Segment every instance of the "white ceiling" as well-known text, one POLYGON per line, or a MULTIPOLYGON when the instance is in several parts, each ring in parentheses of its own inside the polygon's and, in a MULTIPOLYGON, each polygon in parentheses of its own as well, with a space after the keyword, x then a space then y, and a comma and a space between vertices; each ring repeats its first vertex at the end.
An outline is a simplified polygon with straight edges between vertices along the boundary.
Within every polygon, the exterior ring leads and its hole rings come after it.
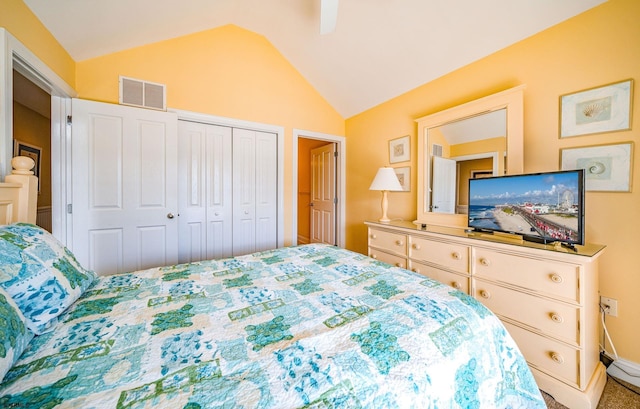
POLYGON ((319 35, 319 0, 23 0, 77 62, 102 55, 228 24, 233 24, 265 36, 344 118, 348 118, 587 10, 607 0, 340 0, 336 31, 326 35, 319 35))

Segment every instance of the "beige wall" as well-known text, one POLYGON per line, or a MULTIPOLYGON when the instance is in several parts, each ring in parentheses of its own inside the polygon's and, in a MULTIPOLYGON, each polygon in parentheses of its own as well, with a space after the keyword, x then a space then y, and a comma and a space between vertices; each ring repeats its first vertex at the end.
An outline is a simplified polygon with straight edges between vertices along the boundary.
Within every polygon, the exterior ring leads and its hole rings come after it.
MULTIPOLYGON (((411 134, 412 194, 389 193, 389 217, 413 220, 416 214, 416 118, 521 84, 525 84, 524 162, 525 172, 551 171, 559 168, 559 152, 561 148, 627 141, 634 141, 637 159, 640 142, 640 93, 637 88, 640 77, 640 22, 640 2, 636 0, 611 0, 606 3, 505 49, 347 120, 346 131, 349 146, 347 160, 347 248, 366 253, 366 230, 362 222, 380 217, 379 195, 367 189, 378 167, 388 164, 388 141, 404 134, 411 134), (623 80, 635 78, 636 91, 633 97, 633 130, 562 139, 558 139, 559 95, 623 80)), ((588 241, 607 245, 606 253, 601 257, 600 280, 600 293, 619 301, 619 317, 607 317, 607 325, 620 357, 640 363, 637 330, 640 326, 640 250, 640 187, 640 160, 635 160, 633 168, 635 179, 633 193, 608 193, 586 192, 586 237, 588 241)))

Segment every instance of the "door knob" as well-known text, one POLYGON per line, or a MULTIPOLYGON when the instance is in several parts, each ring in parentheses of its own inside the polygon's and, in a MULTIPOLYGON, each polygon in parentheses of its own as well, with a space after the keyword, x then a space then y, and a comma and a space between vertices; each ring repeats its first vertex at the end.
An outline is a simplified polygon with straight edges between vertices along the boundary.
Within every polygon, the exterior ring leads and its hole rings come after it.
POLYGON ((168 213, 167 216, 168 219, 172 219, 174 218, 174 214, 172 213, 168 213))

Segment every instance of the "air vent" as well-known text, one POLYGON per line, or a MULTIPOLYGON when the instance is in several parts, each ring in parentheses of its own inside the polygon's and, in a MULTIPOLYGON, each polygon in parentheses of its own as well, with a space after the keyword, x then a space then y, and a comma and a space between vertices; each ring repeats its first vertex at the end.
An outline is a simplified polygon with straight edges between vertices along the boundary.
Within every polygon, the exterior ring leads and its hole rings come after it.
POLYGON ((159 110, 166 110, 166 86, 163 84, 154 83, 126 77, 120 76, 119 83, 120 89, 119 104, 159 110))
POLYGON ((443 146, 438 144, 433 144, 432 147, 432 155, 435 157, 442 157, 443 151, 443 146))

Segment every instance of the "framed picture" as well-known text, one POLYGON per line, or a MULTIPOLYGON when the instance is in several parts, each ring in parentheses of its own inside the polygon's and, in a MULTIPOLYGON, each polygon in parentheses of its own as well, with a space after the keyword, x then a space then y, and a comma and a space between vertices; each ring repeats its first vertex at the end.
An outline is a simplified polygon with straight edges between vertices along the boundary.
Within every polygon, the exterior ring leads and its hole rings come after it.
POLYGON ((633 150, 634 142, 625 142, 619 144, 597 145, 593 146, 561 149, 561 170, 580 169, 585 169, 586 191, 631 192, 633 150))
POLYGON ((41 157, 41 148, 36 146, 32 145, 16 140, 14 142, 14 156, 25 156, 30 158, 34 160, 35 164, 33 171, 36 177, 40 177, 41 157))
POLYGON ((395 163, 409 161, 410 159, 410 139, 408 135, 403 137, 397 138, 389 141, 389 163, 395 163))
POLYGON ((411 185, 410 181, 410 167, 405 167, 393 168, 404 191, 409 193, 411 185))
POLYGON ((493 175, 493 171, 491 170, 471 170, 471 178, 474 179, 485 178, 494 176, 493 175))
POLYGON ((633 80, 629 79, 624 81, 560 96, 560 138, 631 129, 631 106, 633 87, 633 80))

